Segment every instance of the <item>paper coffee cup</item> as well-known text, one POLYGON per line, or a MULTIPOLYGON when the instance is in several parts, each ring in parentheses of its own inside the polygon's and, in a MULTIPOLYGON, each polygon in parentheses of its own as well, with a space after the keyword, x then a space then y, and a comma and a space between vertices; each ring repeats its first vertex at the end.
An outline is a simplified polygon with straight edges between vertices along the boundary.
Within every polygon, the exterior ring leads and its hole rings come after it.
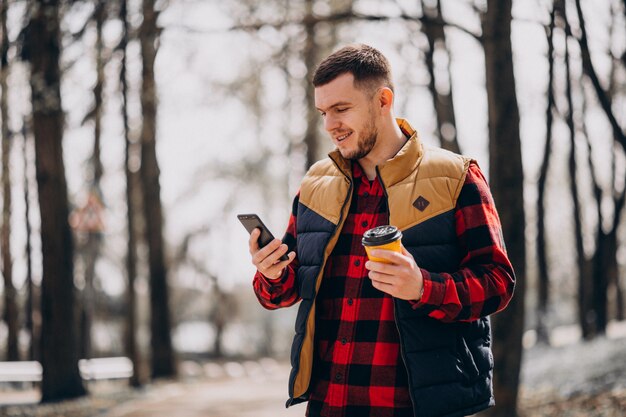
POLYGON ((385 263, 390 263, 386 259, 374 257, 369 253, 373 249, 381 249, 390 250, 401 253, 401 242, 402 234, 397 227, 390 225, 383 225, 368 230, 363 234, 362 243, 370 260, 385 263))

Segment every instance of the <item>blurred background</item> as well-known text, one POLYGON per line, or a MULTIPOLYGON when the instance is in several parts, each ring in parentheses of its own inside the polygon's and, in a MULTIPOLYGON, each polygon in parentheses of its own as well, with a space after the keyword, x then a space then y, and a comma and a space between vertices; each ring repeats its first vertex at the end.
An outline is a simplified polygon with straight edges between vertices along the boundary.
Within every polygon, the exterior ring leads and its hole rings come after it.
MULTIPOLYGON (((391 62, 396 90, 395 114, 410 120, 425 142, 474 157, 488 177, 502 219, 505 240, 517 273, 516 296, 508 309, 494 318, 497 408, 490 415, 571 415, 560 409, 598 409, 597 397, 607 400, 599 415, 619 415, 626 403, 626 338, 624 295, 626 288, 626 1, 620 0, 168 0, 0 1, 0 121, 2 138, 0 336, 0 414, 3 396, 33 386, 43 403, 89 394, 84 358, 116 358, 130 361, 120 378, 139 388, 163 377, 171 381, 193 377, 211 378, 209 364, 288 362, 296 308, 271 313, 260 308, 251 289, 253 270, 247 248, 248 235, 234 215, 257 212, 277 237, 284 233, 293 197, 307 168, 333 148, 321 125, 309 80, 319 60, 346 43, 366 43, 380 49, 391 62), (582 370, 581 355, 593 362, 582 370)), ((277 382, 286 400, 286 376, 277 382)), ((279 399, 274 416, 285 412, 279 399)))

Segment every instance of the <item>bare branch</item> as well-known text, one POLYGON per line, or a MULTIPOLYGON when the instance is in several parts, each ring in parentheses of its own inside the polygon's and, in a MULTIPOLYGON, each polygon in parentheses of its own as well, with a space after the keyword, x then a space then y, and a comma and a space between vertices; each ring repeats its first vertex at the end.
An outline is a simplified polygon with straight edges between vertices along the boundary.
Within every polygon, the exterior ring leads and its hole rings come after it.
POLYGON ((313 15, 307 16, 301 19, 283 20, 274 22, 260 21, 256 21, 240 23, 224 29, 216 29, 210 30, 193 28, 182 25, 169 25, 163 29, 177 29, 196 34, 222 34, 229 31, 235 31, 239 30, 244 31, 254 32, 267 27, 278 29, 294 25, 315 25, 319 23, 340 23, 354 20, 374 22, 391 21, 396 20, 413 21, 455 28, 468 35, 480 42, 483 35, 475 33, 469 29, 456 23, 448 22, 440 17, 434 19, 422 16, 414 16, 404 13, 397 16, 374 15, 364 14, 352 11, 347 11, 327 16, 317 16, 313 15))
POLYGON ((575 38, 578 42, 580 46, 583 63, 583 71, 588 76, 592 83, 600 104, 610 123, 613 131, 614 139, 626 150, 626 135, 620 126, 613 112, 610 98, 601 85, 595 68, 591 59, 584 17, 581 6, 580 0, 575 0, 576 8, 580 27, 581 35, 579 39, 572 35, 567 22, 569 35, 575 38))

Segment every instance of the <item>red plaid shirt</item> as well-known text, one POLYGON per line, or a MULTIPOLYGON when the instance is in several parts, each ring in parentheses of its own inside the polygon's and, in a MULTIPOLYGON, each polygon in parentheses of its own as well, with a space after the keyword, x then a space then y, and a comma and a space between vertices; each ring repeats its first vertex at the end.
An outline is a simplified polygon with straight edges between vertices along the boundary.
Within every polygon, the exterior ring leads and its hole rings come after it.
MULTIPOLYGON (((358 164, 353 163, 355 187, 349 212, 337 243, 325 266, 324 275, 316 300, 315 353, 307 416, 357 417, 413 417, 406 372, 400 353, 398 330, 395 323, 392 297, 372 287, 365 264, 367 257, 361 243, 362 235, 367 229, 388 223, 388 209, 382 186, 378 180, 369 181, 358 164)), ((431 317, 444 321, 473 320, 504 308, 512 295, 512 269, 501 238, 501 225, 486 181, 477 165, 471 164, 455 209, 456 229, 459 245, 466 251, 458 272, 451 274, 439 273, 436 279, 431 279, 431 274, 423 269, 424 291, 421 300, 413 302, 414 308, 427 308, 431 317)), ((281 279, 272 282, 257 271, 252 285, 263 307, 273 309, 290 306, 299 301, 295 284, 296 258, 287 268, 281 279)), ((284 240, 292 249, 295 244, 297 203, 295 203, 284 240)))

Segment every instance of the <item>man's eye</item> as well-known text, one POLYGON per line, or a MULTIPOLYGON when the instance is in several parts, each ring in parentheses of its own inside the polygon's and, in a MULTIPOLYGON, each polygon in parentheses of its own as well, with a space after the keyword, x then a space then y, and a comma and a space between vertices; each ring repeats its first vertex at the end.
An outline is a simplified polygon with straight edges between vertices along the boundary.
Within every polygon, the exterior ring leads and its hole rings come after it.
POLYGON ((338 113, 342 113, 348 110, 348 108, 338 108, 336 109, 338 113))

